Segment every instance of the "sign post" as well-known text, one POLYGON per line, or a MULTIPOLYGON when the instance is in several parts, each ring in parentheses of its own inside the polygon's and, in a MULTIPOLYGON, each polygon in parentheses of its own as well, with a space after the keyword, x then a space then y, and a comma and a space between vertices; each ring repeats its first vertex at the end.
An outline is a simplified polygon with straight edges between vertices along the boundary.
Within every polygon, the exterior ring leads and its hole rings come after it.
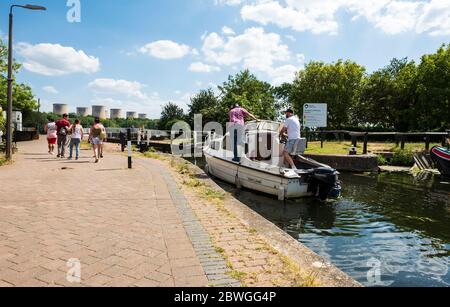
POLYGON ((305 104, 303 111, 303 124, 305 128, 326 128, 328 125, 328 104, 305 104))
MULTIPOLYGON (((308 129, 325 128, 328 126, 328 104, 305 104, 303 110, 303 125, 306 129, 307 148, 308 146, 308 140, 309 142, 308 133, 308 129)), ((321 133, 321 146, 323 149, 323 137, 321 133)))

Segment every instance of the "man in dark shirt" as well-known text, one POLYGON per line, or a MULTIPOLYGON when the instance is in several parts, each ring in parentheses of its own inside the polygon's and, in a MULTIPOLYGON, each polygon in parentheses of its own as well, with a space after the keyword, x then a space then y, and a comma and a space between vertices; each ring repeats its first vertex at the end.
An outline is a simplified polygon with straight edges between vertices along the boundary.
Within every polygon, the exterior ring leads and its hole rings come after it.
POLYGON ((57 130, 58 133, 57 136, 58 153, 57 157, 60 158, 65 158, 65 154, 67 141, 68 132, 71 125, 68 119, 68 115, 64 114, 62 119, 61 119, 56 122, 57 130))

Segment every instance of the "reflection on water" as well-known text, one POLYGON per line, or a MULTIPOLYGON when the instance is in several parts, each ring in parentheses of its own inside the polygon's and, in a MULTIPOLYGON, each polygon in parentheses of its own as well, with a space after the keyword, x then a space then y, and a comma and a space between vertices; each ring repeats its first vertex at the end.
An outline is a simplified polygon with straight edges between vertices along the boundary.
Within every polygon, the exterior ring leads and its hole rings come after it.
MULTIPOLYGON (((363 284, 371 287, 368 277, 369 270, 373 268, 373 261, 380 263, 381 279, 384 285, 397 286, 450 286, 449 262, 450 258, 450 185, 442 182, 438 177, 416 179, 408 175, 391 174, 373 175, 360 175, 342 174, 342 178, 344 190, 342 199, 328 203, 322 203, 313 199, 303 199, 284 203, 267 196, 248 191, 242 191, 235 195, 240 200, 271 221, 295 238, 319 254, 329 259, 341 269, 363 284)), ((227 190, 234 192, 234 187, 222 182, 218 183, 227 190)))

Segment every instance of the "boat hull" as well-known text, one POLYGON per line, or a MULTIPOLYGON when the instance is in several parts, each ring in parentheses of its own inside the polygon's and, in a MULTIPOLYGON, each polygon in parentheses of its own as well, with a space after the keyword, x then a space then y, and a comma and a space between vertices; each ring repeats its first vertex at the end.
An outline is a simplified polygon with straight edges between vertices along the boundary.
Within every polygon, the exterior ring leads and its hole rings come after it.
POLYGON ((209 174, 226 182, 245 188, 276 196, 281 200, 288 199, 292 199, 313 196, 313 193, 309 191, 309 185, 305 178, 300 177, 300 178, 289 179, 281 175, 276 175, 261 171, 235 163, 228 161, 206 154, 207 170, 209 174))
POLYGON ((431 156, 437 167, 443 176, 448 177, 450 177, 450 151, 445 148, 441 147, 434 147, 431 151, 431 156))

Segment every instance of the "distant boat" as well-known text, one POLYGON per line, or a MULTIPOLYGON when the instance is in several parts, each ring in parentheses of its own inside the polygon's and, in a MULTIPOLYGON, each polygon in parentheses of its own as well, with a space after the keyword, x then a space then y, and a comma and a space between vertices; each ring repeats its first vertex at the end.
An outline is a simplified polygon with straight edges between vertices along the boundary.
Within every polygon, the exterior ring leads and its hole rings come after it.
POLYGON ((436 145, 431 151, 431 156, 438 169, 441 173, 443 176, 450 177, 450 150, 448 150, 448 148, 441 147, 437 147, 436 145))
MULTIPOLYGON (((207 162, 206 171, 213 176, 238 186, 276 196, 281 200, 308 197, 317 197, 323 200, 340 197, 341 189, 339 178, 339 173, 333 168, 310 159, 305 158, 300 155, 295 156, 294 160, 298 169, 297 171, 285 167, 283 157, 276 157, 273 148, 266 159, 259 157, 254 159, 244 156, 239 163, 233 161, 233 150, 228 148, 230 133, 220 137, 212 137, 206 141, 208 145, 204 147, 204 154, 207 162)), ((246 127, 245 134, 247 142, 251 139, 256 140, 258 147, 263 143, 280 145, 278 131, 280 123, 266 121, 249 123, 246 127)), ((302 139, 303 143, 306 144, 306 140, 302 139)), ((273 147, 269 144, 268 148, 273 147)))

